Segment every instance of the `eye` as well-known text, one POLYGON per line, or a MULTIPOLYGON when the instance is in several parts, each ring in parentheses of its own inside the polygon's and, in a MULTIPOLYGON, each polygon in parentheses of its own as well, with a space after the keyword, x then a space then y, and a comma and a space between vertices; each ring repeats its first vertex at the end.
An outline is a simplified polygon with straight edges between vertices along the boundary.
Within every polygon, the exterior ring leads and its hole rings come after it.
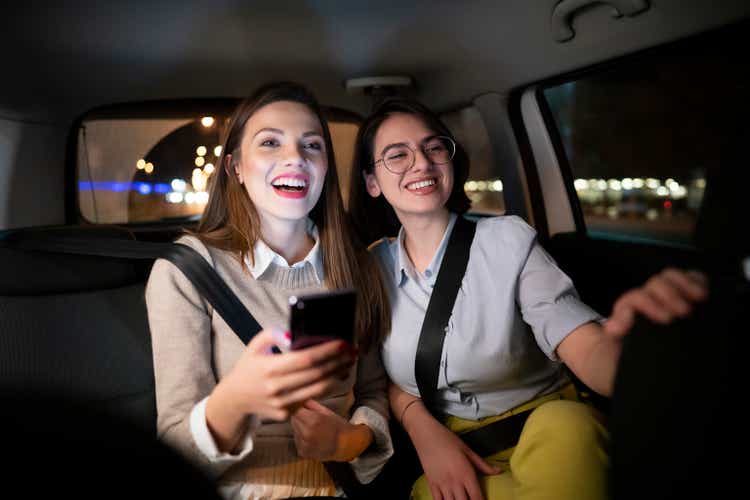
POLYGON ((311 142, 304 145, 305 149, 308 149, 316 151, 321 151, 323 148, 323 144, 319 142, 315 141, 316 142, 311 142))
POLYGON ((279 144, 277 140, 269 138, 270 139, 265 139, 261 141, 260 146, 263 147, 278 147, 279 144))
POLYGON ((387 156, 387 160, 392 161, 396 161, 404 159, 407 157, 407 154, 403 152, 396 152, 387 156))
POLYGON ((446 150, 446 148, 443 144, 439 143, 432 143, 434 144, 429 144, 425 146, 425 149, 424 149, 427 154, 431 154, 440 153, 446 150))

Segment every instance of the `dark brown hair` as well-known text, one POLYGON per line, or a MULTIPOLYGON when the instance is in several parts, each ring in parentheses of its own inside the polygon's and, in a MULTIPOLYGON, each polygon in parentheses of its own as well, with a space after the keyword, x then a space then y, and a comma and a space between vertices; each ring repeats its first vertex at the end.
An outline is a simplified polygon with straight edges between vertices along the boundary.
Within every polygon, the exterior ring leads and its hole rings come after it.
POLYGON ((419 102, 407 99, 393 98, 382 102, 363 123, 359 129, 355 146, 353 166, 349 190, 349 212, 355 228, 362 242, 368 244, 384 236, 395 236, 398 231, 400 224, 393 209, 382 195, 376 198, 371 197, 367 192, 363 174, 372 174, 374 166, 374 141, 378 130, 385 120, 396 113, 404 113, 414 115, 423 121, 425 125, 435 133, 452 138, 456 144, 456 150, 452 163, 454 171, 454 185, 445 206, 452 212, 463 214, 469 209, 471 203, 464 190, 464 185, 469 175, 469 159, 466 152, 447 127, 435 114, 419 102))
POLYGON ((365 351, 384 338, 390 327, 390 311, 387 297, 377 265, 356 237, 344 212, 329 127, 316 99, 307 88, 292 82, 278 82, 265 85, 240 103, 230 119, 222 139, 222 152, 210 188, 209 201, 194 234, 207 245, 235 253, 243 269, 245 256, 253 257, 252 249, 261 236, 258 213, 246 190, 234 175, 228 175, 233 171, 227 163, 229 154, 234 159, 239 158, 239 151, 246 123, 259 109, 274 102, 286 101, 304 104, 320 120, 327 154, 328 166, 320 198, 309 215, 318 228, 327 286, 332 289, 355 288, 358 293, 357 317, 355 334, 361 348, 365 351))

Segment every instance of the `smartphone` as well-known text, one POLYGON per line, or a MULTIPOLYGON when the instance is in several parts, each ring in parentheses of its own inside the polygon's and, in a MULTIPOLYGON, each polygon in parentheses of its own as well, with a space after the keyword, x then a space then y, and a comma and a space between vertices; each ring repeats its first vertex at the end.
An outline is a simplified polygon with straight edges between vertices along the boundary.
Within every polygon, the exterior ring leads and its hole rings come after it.
POLYGON ((353 344, 353 336, 355 321, 355 312, 357 296, 353 289, 343 289, 335 291, 303 296, 293 296, 289 297, 290 313, 291 350, 294 350, 312 346, 324 342, 337 339, 341 339, 353 344))

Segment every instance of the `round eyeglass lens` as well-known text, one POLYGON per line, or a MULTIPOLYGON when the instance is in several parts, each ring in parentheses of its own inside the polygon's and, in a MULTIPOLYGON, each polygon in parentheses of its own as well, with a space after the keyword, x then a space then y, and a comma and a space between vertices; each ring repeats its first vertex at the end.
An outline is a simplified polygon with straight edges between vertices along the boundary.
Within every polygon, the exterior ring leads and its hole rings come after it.
POLYGON ((414 153, 410 148, 405 145, 394 145, 388 148, 387 148, 383 155, 384 163, 387 169, 394 173, 402 173, 409 169, 414 164, 414 153))
POLYGON ((423 144, 422 148, 426 156, 435 164, 443 164, 449 162, 453 157, 455 153, 455 143, 449 137, 441 136, 437 136, 432 138, 431 138, 423 144))

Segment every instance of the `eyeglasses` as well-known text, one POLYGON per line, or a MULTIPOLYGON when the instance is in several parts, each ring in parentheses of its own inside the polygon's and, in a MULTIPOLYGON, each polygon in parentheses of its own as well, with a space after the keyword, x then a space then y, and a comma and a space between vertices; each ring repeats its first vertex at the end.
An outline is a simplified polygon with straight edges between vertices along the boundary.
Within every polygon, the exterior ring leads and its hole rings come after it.
MULTIPOLYGON (((416 157, 415 151, 406 144, 401 143, 399 144, 392 144, 385 149, 381 158, 372 164, 376 165, 382 161, 386 169, 395 174, 401 174, 407 171, 414 165, 416 157)), ((454 141, 450 137, 444 136, 434 136, 421 143, 420 148, 426 158, 433 164, 444 164, 450 162, 455 154, 456 146, 454 141)))

